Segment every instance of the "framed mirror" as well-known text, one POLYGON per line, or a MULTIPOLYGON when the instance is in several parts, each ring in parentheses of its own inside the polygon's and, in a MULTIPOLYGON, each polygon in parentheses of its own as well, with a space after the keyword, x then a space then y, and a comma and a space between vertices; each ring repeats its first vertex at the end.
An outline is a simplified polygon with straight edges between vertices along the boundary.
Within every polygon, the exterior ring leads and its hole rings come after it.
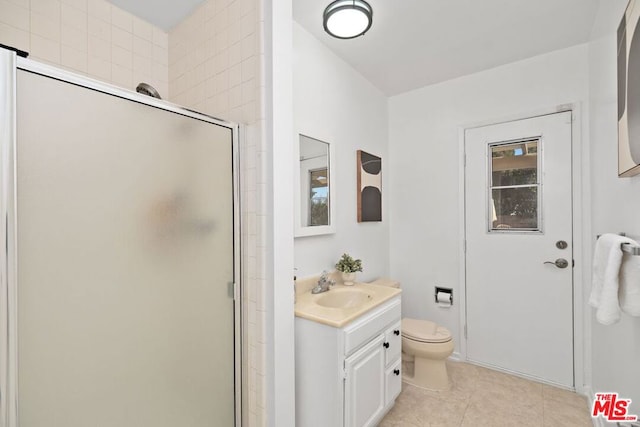
POLYGON ((332 183, 332 149, 329 143, 300 134, 298 142, 296 172, 296 219, 295 237, 310 236, 335 233, 335 229, 333 224, 334 214, 334 201, 332 183))

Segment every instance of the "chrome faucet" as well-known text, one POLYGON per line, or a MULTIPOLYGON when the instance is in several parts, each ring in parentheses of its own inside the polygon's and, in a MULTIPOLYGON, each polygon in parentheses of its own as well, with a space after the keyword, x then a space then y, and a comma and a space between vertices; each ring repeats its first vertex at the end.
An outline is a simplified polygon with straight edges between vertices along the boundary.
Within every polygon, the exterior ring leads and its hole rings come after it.
POLYGON ((323 271, 319 280, 317 284, 311 291, 312 294, 316 294, 324 292, 329 291, 331 286, 335 285, 335 281, 329 279, 327 271, 323 271))

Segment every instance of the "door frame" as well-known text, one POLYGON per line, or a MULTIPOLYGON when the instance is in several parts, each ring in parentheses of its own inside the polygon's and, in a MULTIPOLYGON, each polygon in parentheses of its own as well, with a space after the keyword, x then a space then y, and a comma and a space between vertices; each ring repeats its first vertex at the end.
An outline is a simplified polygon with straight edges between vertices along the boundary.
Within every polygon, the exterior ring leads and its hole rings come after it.
POLYGON ((244 393, 247 376, 243 363, 247 358, 244 340, 242 290, 243 253, 241 236, 240 145, 246 133, 244 126, 191 110, 164 100, 154 98, 29 59, 18 57, 15 52, 0 48, 0 217, 7 219, 0 229, 0 241, 4 243, 0 252, 0 310, 4 312, 0 317, 0 427, 18 427, 17 360, 17 284, 16 193, 15 149, 17 142, 16 127, 17 71, 22 70, 106 94, 226 128, 231 131, 233 200, 233 267, 234 283, 229 284, 229 291, 233 298, 234 314, 234 407, 235 427, 241 427, 248 398, 244 393))
POLYGON ((584 394, 588 393, 590 378, 591 359, 588 353, 591 345, 591 331, 589 319, 589 312, 586 308, 586 292, 581 285, 590 277, 590 255, 591 251, 589 233, 592 213, 584 206, 589 206, 590 196, 588 192, 590 179, 589 156, 588 143, 582 139, 583 130, 588 124, 583 121, 581 102, 573 102, 555 106, 477 122, 463 124, 459 126, 459 234, 460 238, 459 253, 460 330, 458 340, 460 351, 459 356, 461 360, 467 361, 466 320, 466 226, 465 221, 466 195, 465 180, 466 176, 465 153, 465 134, 468 129, 505 123, 570 111, 572 115, 571 137, 572 147, 572 217, 573 252, 575 263, 573 271, 573 356, 574 386, 576 391, 584 394))

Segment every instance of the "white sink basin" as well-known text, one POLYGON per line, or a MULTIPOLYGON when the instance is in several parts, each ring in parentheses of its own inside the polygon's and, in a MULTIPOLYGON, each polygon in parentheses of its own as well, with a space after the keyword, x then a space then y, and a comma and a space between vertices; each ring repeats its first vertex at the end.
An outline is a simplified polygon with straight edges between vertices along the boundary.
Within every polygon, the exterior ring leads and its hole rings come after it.
POLYGON ((306 282, 307 289, 296 296, 295 315, 310 320, 334 327, 341 328, 373 308, 400 294, 400 289, 363 283, 357 283, 351 286, 337 284, 328 291, 320 294, 312 294, 310 291, 316 283, 319 277, 314 277, 306 282))
POLYGON ((357 289, 335 289, 329 291, 315 299, 315 303, 321 306, 331 308, 343 308, 341 309, 355 308, 364 305, 372 300, 372 295, 368 292, 357 289))

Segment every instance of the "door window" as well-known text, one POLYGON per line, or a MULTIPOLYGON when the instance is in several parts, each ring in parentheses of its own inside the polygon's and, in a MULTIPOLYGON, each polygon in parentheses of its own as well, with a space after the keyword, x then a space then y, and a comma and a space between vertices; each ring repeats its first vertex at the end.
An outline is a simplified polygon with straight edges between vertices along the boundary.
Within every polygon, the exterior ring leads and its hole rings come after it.
POLYGON ((489 232, 530 231, 541 231, 540 208, 541 193, 539 168, 540 164, 538 153, 540 146, 539 137, 515 142, 489 144, 489 204, 488 227, 489 232))

